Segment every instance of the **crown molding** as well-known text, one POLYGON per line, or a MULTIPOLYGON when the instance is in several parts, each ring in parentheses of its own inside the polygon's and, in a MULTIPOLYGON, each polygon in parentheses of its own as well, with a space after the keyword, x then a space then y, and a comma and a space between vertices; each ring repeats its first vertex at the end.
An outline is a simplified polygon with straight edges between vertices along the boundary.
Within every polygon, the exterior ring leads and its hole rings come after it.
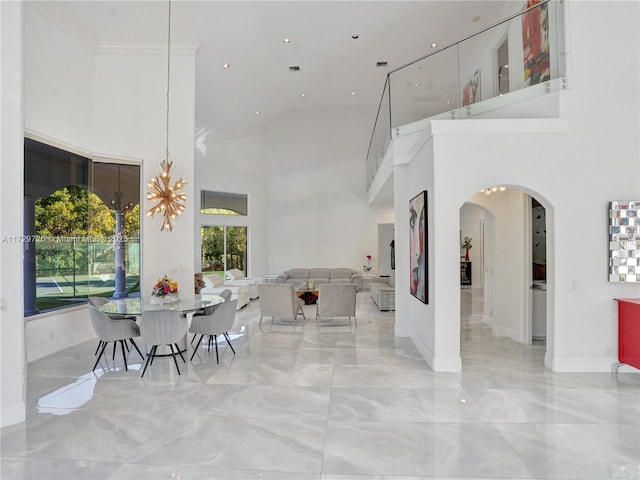
MULTIPOLYGON (((145 44, 135 44, 103 42, 91 32, 66 14, 62 5, 54 1, 26 1, 27 8, 39 13, 81 45, 96 55, 167 55, 167 43, 145 44)), ((171 55, 177 55, 194 56, 200 47, 200 43, 171 44, 171 55)))
POLYGON ((24 128, 24 135, 25 137, 51 146, 83 157, 88 158, 97 163, 113 163, 137 165, 141 165, 144 163, 142 159, 134 157, 123 156, 104 153, 97 153, 84 148, 47 135, 29 128, 24 128))

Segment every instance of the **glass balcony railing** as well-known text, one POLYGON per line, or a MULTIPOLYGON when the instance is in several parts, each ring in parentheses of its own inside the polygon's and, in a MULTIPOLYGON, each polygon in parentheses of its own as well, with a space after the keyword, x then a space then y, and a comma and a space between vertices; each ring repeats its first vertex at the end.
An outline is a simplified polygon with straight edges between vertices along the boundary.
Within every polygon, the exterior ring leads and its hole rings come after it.
MULTIPOLYGON (((480 116, 491 117, 490 112, 527 99, 555 92, 566 87, 565 54, 563 28, 563 1, 546 0, 473 35, 391 72, 387 76, 366 160, 366 180, 367 190, 371 186, 394 132, 400 132, 400 127, 427 119, 463 119, 480 116)), ((509 115, 524 116, 515 109, 509 115)))

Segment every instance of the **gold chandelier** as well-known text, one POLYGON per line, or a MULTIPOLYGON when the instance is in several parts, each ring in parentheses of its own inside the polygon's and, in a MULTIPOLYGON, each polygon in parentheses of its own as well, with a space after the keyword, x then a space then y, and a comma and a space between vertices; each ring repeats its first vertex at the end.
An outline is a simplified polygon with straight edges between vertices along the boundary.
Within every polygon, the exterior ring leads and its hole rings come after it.
POLYGON ((187 194, 180 191, 188 183, 181 178, 177 181, 171 184, 171 175, 172 161, 169 161, 169 116, 170 94, 170 67, 171 45, 171 0, 169 0, 168 21, 167 66, 166 131, 166 155, 165 159, 161 164, 161 170, 160 174, 151 179, 147 186, 148 190, 146 199, 157 203, 147 211, 147 215, 152 217, 157 213, 161 213, 163 217, 161 231, 167 230, 172 232, 173 226, 173 221, 184 211, 187 194))
POLYGON ((172 162, 165 160, 161 163, 161 173, 155 177, 151 179, 147 186, 149 188, 146 199, 157 202, 146 214, 153 217, 156 213, 162 213, 163 219, 161 231, 173 229, 173 222, 184 210, 184 205, 187 197, 186 193, 180 191, 187 182, 181 178, 171 185, 171 172, 172 162))

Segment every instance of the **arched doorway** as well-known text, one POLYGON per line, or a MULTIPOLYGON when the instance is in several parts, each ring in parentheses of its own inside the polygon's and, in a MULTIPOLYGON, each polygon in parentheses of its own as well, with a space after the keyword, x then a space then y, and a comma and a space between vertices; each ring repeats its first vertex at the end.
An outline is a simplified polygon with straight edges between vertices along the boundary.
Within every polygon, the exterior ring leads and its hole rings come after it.
POLYGON ((553 320, 551 312, 552 282, 550 265, 552 256, 552 236, 549 204, 536 193, 519 187, 492 187, 472 196, 460 209, 461 269, 460 312, 461 353, 463 368, 465 363, 465 354, 478 354, 486 345, 486 340, 509 339, 517 345, 536 345, 541 361, 550 369, 553 349, 553 320), (471 266, 465 265, 465 251, 462 247, 465 238, 471 239, 470 260, 471 266), (470 285, 463 285, 463 266, 472 273, 470 285))

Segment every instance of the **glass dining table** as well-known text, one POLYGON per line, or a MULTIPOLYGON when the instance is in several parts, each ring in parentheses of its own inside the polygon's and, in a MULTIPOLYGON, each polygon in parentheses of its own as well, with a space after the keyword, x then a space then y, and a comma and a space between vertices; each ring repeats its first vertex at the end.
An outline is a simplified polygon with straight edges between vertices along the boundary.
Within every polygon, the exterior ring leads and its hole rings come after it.
POLYGON ((187 314, 196 312, 210 306, 222 303, 225 300, 220 296, 216 294, 192 294, 188 295, 180 294, 178 302, 159 304, 154 304, 150 303, 148 298, 136 297, 131 297, 120 299, 112 299, 99 307, 100 310, 109 314, 119 314, 136 316, 140 317, 144 311, 151 310, 171 310, 178 311, 181 315, 186 316, 187 314))
MULTIPOLYGON (((108 314, 118 314, 134 316, 141 318, 144 311, 171 310, 179 312, 184 317, 189 318, 189 314, 203 310, 204 308, 224 302, 224 298, 216 294, 205 294, 180 294, 179 300, 173 303, 155 304, 149 303, 149 298, 135 297, 131 297, 120 299, 112 299, 99 307, 100 310, 108 314)), ((157 355, 171 355, 169 348, 159 347, 157 355)), ((186 351, 186 331, 185 336, 179 345, 182 351, 186 351)), ((147 345, 147 354, 149 349, 147 345)))

